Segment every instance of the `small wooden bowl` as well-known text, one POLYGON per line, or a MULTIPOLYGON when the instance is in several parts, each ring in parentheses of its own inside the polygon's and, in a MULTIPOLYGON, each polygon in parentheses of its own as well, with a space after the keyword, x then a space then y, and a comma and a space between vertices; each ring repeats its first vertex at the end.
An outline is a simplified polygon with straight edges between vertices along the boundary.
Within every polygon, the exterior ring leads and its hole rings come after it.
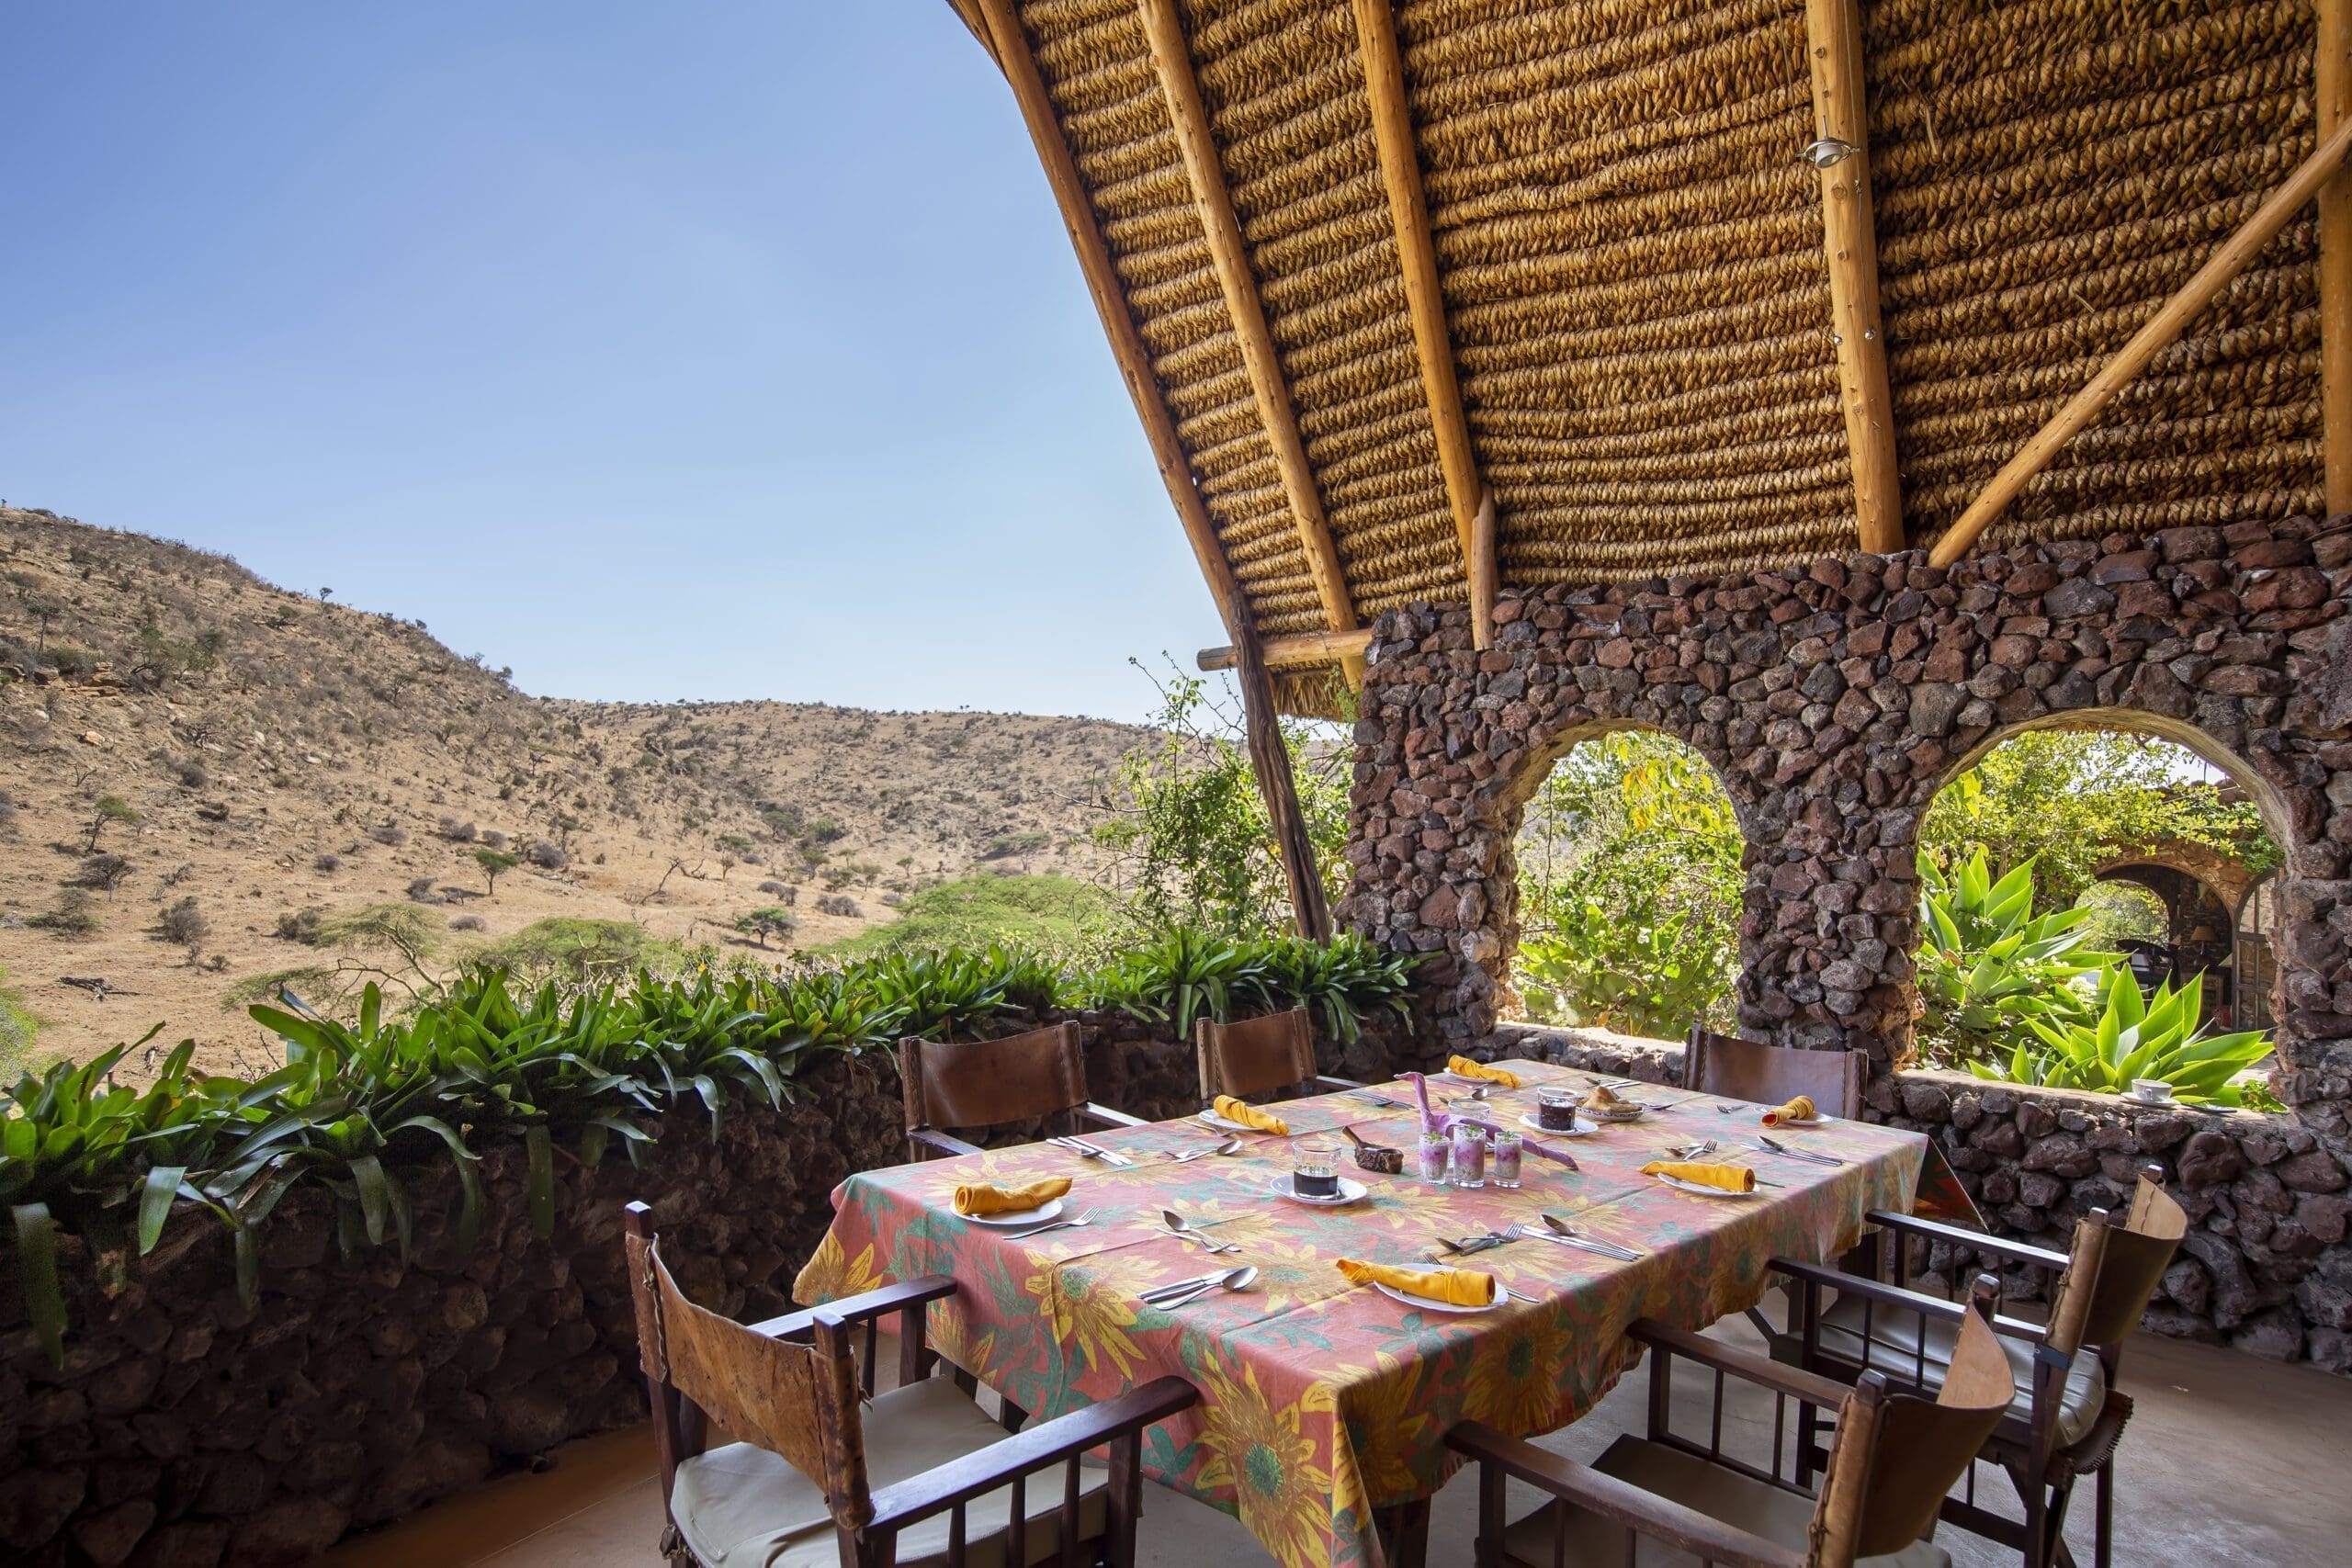
POLYGON ((1353 1162, 1360 1168, 1369 1172, 1388 1175, 1401 1174, 1404 1167, 1404 1151, 1395 1147, 1370 1143, 1349 1127, 1342 1127, 1342 1131, 1351 1143, 1353 1162))

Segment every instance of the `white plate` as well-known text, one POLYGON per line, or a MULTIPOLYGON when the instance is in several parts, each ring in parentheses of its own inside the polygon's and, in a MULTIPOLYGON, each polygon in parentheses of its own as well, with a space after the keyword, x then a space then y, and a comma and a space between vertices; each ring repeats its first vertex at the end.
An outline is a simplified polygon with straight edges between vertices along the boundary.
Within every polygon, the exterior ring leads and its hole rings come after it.
POLYGON ((1344 1177, 1339 1178, 1340 1192, 1332 1197, 1315 1197, 1301 1195, 1292 1190, 1290 1174, 1284 1173, 1269 1185, 1276 1195, 1292 1201, 1313 1207, 1340 1207, 1361 1201, 1368 1195, 1368 1188, 1363 1184, 1344 1177))
POLYGON ((1722 1199, 1747 1199, 1762 1196, 1761 1187, 1746 1191, 1736 1191, 1690 1182, 1662 1173, 1656 1179, 1672 1188, 1699 1196, 1722 1199))
POLYGON ((1802 1120, 1784 1120, 1772 1123, 1758 1123, 1766 1126, 1768 1131, 1775 1131, 1782 1127, 1815 1128, 1827 1125, 1831 1119, 1817 1115, 1812 1118, 1802 1120))
POLYGON ((1598 1126, 1580 1124, 1573 1130, 1545 1128, 1534 1115, 1523 1115, 1519 1119, 1520 1124, 1543 1137, 1553 1137, 1556 1136, 1577 1137, 1592 1135, 1602 1129, 1598 1126))
POLYGON ((1580 1105, 1578 1109, 1579 1116, 1590 1116, 1596 1120, 1608 1122, 1627 1123, 1637 1122, 1652 1109, 1647 1103, 1626 1102, 1624 1110, 1617 1111, 1605 1111, 1580 1105))
POLYGON ((1490 1311, 1504 1299, 1498 1295, 1497 1302, 1482 1305, 1464 1305, 1447 1303, 1401 1291, 1381 1281, 1374 1280, 1374 1288, 1390 1298, 1421 1311, 1453 1314, 1468 1314, 1490 1311))
POLYGON ((1019 1228, 1029 1224, 1047 1223, 1058 1217, 1065 1206, 1061 1198, 1055 1198, 1033 1209, 1001 1213, 987 1216, 967 1216, 968 1224, 997 1228, 1019 1228))
POLYGON ((1224 1117, 1212 1111, 1205 1111, 1196 1113, 1195 1119, 1210 1126, 1226 1131, 1266 1136, 1275 1136, 1282 1135, 1224 1117))

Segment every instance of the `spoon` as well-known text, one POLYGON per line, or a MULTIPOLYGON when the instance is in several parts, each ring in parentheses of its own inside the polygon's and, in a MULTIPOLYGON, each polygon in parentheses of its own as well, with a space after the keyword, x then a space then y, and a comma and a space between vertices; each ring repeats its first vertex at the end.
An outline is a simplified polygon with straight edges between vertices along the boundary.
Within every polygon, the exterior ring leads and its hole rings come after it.
POLYGON ((1160 1215, 1170 1233, 1202 1246, 1213 1254, 1232 1252, 1239 1250, 1238 1244, 1220 1243, 1186 1221, 1179 1213, 1170 1209, 1163 1209, 1160 1215))
POLYGON ((1543 1223, 1552 1232, 1590 1250, 1602 1251, 1628 1261, 1638 1261, 1643 1255, 1634 1249, 1615 1243, 1580 1235, 1557 1215, 1547 1212, 1542 1214, 1543 1223))
POLYGON ((1172 1163, 1184 1163, 1211 1156, 1229 1156, 1238 1153, 1243 1146, 1239 1138, 1228 1138, 1216 1145, 1182 1153, 1170 1153, 1168 1156, 1172 1163))
POLYGON ((1155 1301, 1151 1303, 1165 1313, 1218 1290, 1238 1291, 1244 1289, 1255 1280, 1259 1271, 1256 1266, 1243 1266, 1233 1269, 1208 1283, 1179 1295, 1155 1301))

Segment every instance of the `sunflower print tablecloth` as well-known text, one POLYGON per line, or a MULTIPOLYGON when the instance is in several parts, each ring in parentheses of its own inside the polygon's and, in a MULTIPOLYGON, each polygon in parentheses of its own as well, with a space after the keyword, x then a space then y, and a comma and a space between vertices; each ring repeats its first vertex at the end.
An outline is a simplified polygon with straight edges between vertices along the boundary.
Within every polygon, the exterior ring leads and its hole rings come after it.
MULTIPOLYGON (((835 1191, 836 1219, 794 1290, 809 1305, 929 1273, 952 1275, 963 1288, 930 1311, 938 1350, 1038 1417, 1056 1416, 1170 1372, 1196 1384, 1201 1404, 1148 1434, 1144 1460, 1152 1477, 1238 1515, 1285 1568, 1374 1568, 1381 1559, 1373 1510, 1428 1497, 1454 1468, 1442 1437, 1466 1417, 1522 1436, 1552 1431, 1583 1416, 1636 1358, 1623 1331, 1641 1315, 1695 1329, 1759 1300, 1771 1256, 1826 1261, 1856 1243, 1868 1210, 1909 1208, 1931 1148, 1925 1136, 1851 1121, 1781 1132, 1782 1142, 1844 1158, 1838 1167, 1736 1152, 1775 1186, 1748 1198, 1695 1196, 1637 1173, 1670 1144, 1752 1134, 1755 1107, 1646 1085, 1633 1093, 1654 1109, 1643 1121, 1566 1141, 1579 1170, 1529 1156, 1522 1188, 1466 1190, 1347 1168, 1369 1196, 1345 1208, 1309 1208, 1279 1197, 1298 1138, 1351 1124, 1369 1140, 1410 1149, 1416 1115, 1341 1093, 1282 1105, 1291 1134, 1248 1136, 1242 1153, 1171 1165, 1165 1156, 1223 1138, 1194 1121, 1088 1134, 1137 1162, 1121 1169, 1043 1143, 857 1174, 835 1191), (1490 1249, 1469 1260, 1538 1304, 1510 1301, 1474 1315, 1423 1313, 1339 1275, 1337 1257, 1420 1265, 1439 1238, 1537 1224, 1544 1210, 1646 1255, 1629 1263, 1530 1239, 1490 1249), (1094 1208, 1094 1223, 1020 1241, 954 1215, 949 1200, 959 1181, 1021 1182, 1049 1175, 1071 1177, 1070 1213, 1094 1208), (1139 1300, 1143 1289, 1206 1273, 1212 1267, 1257 1266, 1254 1286, 1164 1312, 1139 1300), (1242 1250, 1216 1259, 1161 1227, 1164 1207, 1242 1250)), ((1489 1096, 1490 1120, 1508 1127, 1532 1112, 1537 1087, 1585 1077, 1555 1065, 1511 1062, 1526 1086, 1489 1096)))

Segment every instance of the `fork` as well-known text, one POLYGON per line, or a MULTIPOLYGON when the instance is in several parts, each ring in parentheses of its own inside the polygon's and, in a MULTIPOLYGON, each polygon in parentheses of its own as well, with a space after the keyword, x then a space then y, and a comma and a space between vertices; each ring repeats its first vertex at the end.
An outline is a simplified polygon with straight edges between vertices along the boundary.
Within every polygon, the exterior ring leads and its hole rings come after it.
POLYGON ((1534 1229, 1521 1225, 1514 1226, 1523 1236, 1547 1240, 1624 1261, 1640 1261, 1645 1255, 1634 1248, 1619 1244, 1580 1235, 1555 1217, 1547 1216, 1559 1229, 1534 1229))
MULTIPOLYGON (((1487 1236, 1465 1238, 1471 1245, 1464 1245, 1442 1236, 1436 1238, 1439 1245, 1453 1255, 1463 1256, 1498 1247, 1513 1238, 1504 1233, 1489 1233, 1487 1236)), ((1511 1289, 1497 1279, 1494 1285, 1503 1297, 1530 1304, 1541 1304, 1536 1298, 1511 1289)))
POLYGON ((1818 1152, 1782 1145, 1768 1135, 1758 1134, 1756 1146, 1786 1157, 1830 1166, 1842 1166, 1847 1163, 1843 1158, 1818 1152))
POLYGON ((1134 1161, 1107 1149, 1077 1138, 1069 1136, 1055 1136, 1046 1139, 1047 1143, 1079 1153, 1086 1157, 1098 1159, 1115 1167, 1133 1167, 1134 1161))
POLYGON ((1057 1220, 1022 1231, 1006 1233, 1009 1240, 1024 1240, 1054 1230, 1083 1226, 1091 1223, 1101 1212, 1099 1208, 1089 1208, 1073 1218, 1057 1220))

